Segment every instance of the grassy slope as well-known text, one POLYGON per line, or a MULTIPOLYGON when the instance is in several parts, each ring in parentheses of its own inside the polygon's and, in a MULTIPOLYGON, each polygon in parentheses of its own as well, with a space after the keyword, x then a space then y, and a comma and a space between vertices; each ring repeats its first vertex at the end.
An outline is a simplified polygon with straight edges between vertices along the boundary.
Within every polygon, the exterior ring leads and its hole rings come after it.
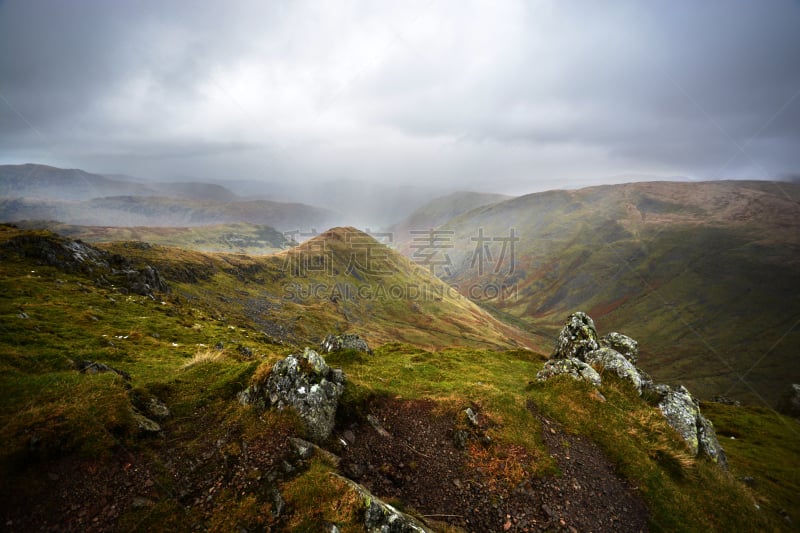
MULTIPOLYGON (((503 298, 483 297, 482 302, 502 315, 515 317, 536 331, 554 336, 565 316, 579 308, 591 314, 602 331, 620 330, 642 341, 642 366, 659 379, 670 382, 683 382, 703 397, 724 393, 752 402, 774 401, 784 385, 800 379, 800 367, 794 354, 800 343, 798 288, 800 284, 799 186, 753 182, 718 182, 697 184, 657 183, 634 184, 536 194, 477 209, 455 218, 441 228, 456 231, 448 254, 453 262, 453 275, 444 279, 467 290, 471 287, 509 286, 517 289, 503 298), (516 228, 515 272, 509 273, 509 254, 497 274, 489 262, 481 275, 472 261, 479 227, 487 237, 508 237, 510 228, 516 228), (736 376, 745 376, 745 386, 736 376)), ((496 260, 501 252, 500 242, 488 244, 496 260)))
POLYGON ((257 255, 271 254, 286 248, 288 244, 283 234, 268 226, 243 223, 222 224, 206 226, 180 227, 143 227, 76 226, 54 222, 30 222, 16 223, 20 227, 34 229, 46 229, 72 239, 79 239, 89 243, 100 243, 126 241, 137 241, 204 252, 224 252, 257 255))
MULTIPOLYGON (((121 447, 147 457, 158 466, 157 444, 136 438, 129 407, 136 395, 157 394, 174 411, 168 441, 180 454, 197 455, 206 441, 212 443, 234 431, 245 442, 255 442, 294 424, 292 419, 271 414, 261 415, 236 405, 234 397, 257 372, 294 348, 267 343, 259 322, 236 310, 238 300, 220 301, 221 296, 265 294, 274 265, 265 259, 206 255, 180 250, 118 246, 113 249, 156 262, 173 285, 173 294, 161 301, 139 296, 127 296, 92 285, 91 279, 4 254, 0 279, 0 390, 4 391, 0 417, 3 479, 14 479, 14 491, 44 496, 36 478, 25 477, 43 463, 72 455, 103 461, 121 447), (132 392, 113 374, 83 375, 72 370, 71 360, 100 360, 132 374, 132 392), (196 357, 221 340, 227 349, 206 360, 196 357), (238 344, 254 350, 254 360, 239 356, 238 344), (16 317, 23 310, 30 318, 16 317)), ((708 411, 723 432, 738 428, 740 436, 729 450, 733 472, 769 471, 772 480, 753 489, 766 510, 756 513, 747 490, 731 478, 720 475, 710 464, 686 462, 681 442, 657 414, 621 384, 607 378, 606 403, 594 402, 587 387, 562 379, 543 385, 528 385, 544 358, 526 350, 500 352, 479 348, 480 342, 461 337, 461 346, 434 352, 423 348, 455 341, 445 325, 440 330, 419 332, 418 345, 391 343, 378 348, 372 358, 348 352, 329 356, 330 364, 344 368, 349 380, 342 412, 357 413, 375 394, 434 399, 447 410, 479 402, 483 413, 497 423, 491 434, 496 443, 489 465, 501 465, 506 444, 525 447, 532 462, 513 466, 533 476, 552 471, 552 463, 540 442, 538 422, 525 405, 530 401, 572 431, 587 434, 600 443, 624 475, 637 482, 648 502, 655 530, 773 530, 781 526, 774 509, 780 504, 796 517, 800 511, 786 496, 797 481, 790 470, 776 466, 797 463, 797 433, 791 431, 793 421, 775 422, 763 412, 720 407, 708 411), (765 445, 781 451, 779 457, 761 453, 765 445), (770 427, 768 432, 747 433, 758 426, 770 427)), ((355 521, 357 517, 347 512, 353 496, 324 480, 331 466, 319 463, 282 487, 292 510, 287 523, 299 523, 309 517, 311 528, 330 518, 355 521)), ((269 495, 254 492, 238 498, 221 494, 214 501, 215 528, 254 527, 269 508, 269 495)), ((121 529, 164 527, 165 523, 180 531, 193 525, 193 508, 183 508, 167 492, 147 514, 130 508, 118 522, 121 529)), ((285 314, 300 316, 308 324, 292 331, 300 343, 326 331, 328 303, 284 307, 285 314)), ((391 306, 371 309, 361 330, 382 339, 412 326, 389 328, 408 309, 391 316, 391 306)), ((468 311, 466 321, 473 321, 472 305, 455 298, 435 304, 468 311)), ((435 319, 433 304, 412 315, 435 319)), ((337 265, 341 248, 330 246, 337 265)), ((3 240, 16 232, 3 228, 3 240)), ((159 478, 168 489, 174 481, 159 478)), ((327 238, 344 237, 340 231, 327 238)))

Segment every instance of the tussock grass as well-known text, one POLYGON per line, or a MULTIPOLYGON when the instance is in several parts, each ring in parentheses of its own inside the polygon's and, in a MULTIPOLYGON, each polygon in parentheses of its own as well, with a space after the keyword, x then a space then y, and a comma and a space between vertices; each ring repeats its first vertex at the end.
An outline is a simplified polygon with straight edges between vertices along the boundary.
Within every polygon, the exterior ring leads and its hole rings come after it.
POLYGON ((196 352, 192 358, 184 364, 182 365, 181 369, 185 370, 194 366, 211 363, 218 363, 223 361, 228 358, 228 354, 224 350, 220 350, 211 348, 202 348, 196 352))

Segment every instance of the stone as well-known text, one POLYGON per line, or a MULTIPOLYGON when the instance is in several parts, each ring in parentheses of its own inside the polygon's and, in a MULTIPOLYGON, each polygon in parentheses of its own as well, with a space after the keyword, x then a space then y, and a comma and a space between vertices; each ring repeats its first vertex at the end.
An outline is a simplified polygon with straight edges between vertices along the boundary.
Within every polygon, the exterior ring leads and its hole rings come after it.
POLYGON ((290 355, 275 363, 264 383, 252 385, 239 394, 239 401, 243 404, 252 404, 279 409, 293 408, 305 425, 309 436, 314 442, 321 442, 327 439, 333 430, 338 403, 344 390, 345 377, 341 369, 331 369, 317 352, 307 348, 302 354, 290 355))
POLYGON ((697 417, 699 413, 699 407, 687 389, 683 385, 673 389, 669 389, 663 399, 659 402, 658 406, 670 425, 683 437, 693 455, 697 455, 699 451, 699 443, 697 437, 697 417))
POLYGON ((683 437, 693 456, 705 456, 723 468, 727 470, 727 461, 725 453, 718 440, 712 423, 701 414, 699 404, 684 386, 673 388, 663 385, 658 385, 660 391, 666 391, 658 405, 668 422, 683 437))
POLYGON ((566 358, 564 359, 552 359, 547 361, 542 369, 537 374, 537 380, 542 382, 555 376, 565 374, 574 378, 574 379, 587 381, 598 387, 601 385, 601 377, 590 365, 576 358, 566 358))
POLYGON ((322 353, 328 353, 351 349, 372 355, 373 351, 369 347, 365 340, 356 334, 344 334, 338 335, 328 334, 320 345, 322 353))
POLYGON ((585 362, 596 368, 598 367, 605 371, 612 371, 623 380, 629 382, 640 396, 642 392, 642 382, 640 374, 636 367, 622 354, 613 349, 606 347, 602 347, 590 352, 585 355, 585 362))
POLYGON ((465 412, 468 422, 469 420, 470 425, 476 428, 479 427, 479 422, 478 418, 477 413, 474 412, 472 408, 468 408, 463 412, 465 412))
POLYGON ((414 518, 400 511, 371 494, 365 487, 336 473, 330 474, 342 481, 358 494, 363 506, 364 528, 369 533, 433 533, 433 531, 414 518))
POLYGON ((553 353, 550 359, 563 359, 574 358, 582 360, 585 354, 599 348, 599 344, 596 331, 593 320, 585 313, 580 311, 570 315, 560 333, 553 353))
POLYGON ((698 413, 697 424, 697 430, 699 449, 699 455, 703 455, 707 457, 727 471, 727 458, 723 448, 720 445, 713 426, 713 423, 700 413, 698 413))
POLYGON ((320 457, 328 462, 338 468, 341 462, 341 458, 338 456, 312 443, 299 438, 291 437, 288 439, 294 448, 297 455, 300 459, 307 460, 314 456, 320 457))
POLYGON ((142 414, 134 410, 132 414, 135 421, 140 432, 145 433, 159 433, 161 429, 160 425, 156 422, 148 418, 142 414))
POLYGON ((797 418, 800 418, 800 384, 791 384, 784 393, 778 404, 777 409, 780 413, 797 418))
POLYGON ((160 420, 164 420, 168 418, 171 414, 169 408, 162 402, 156 398, 149 398, 145 405, 145 410, 148 415, 153 418, 160 420))
POLYGON ((638 342, 635 340, 623 334, 615 332, 612 332, 605 335, 599 339, 600 346, 610 348, 621 354, 634 365, 637 364, 639 353, 638 342))
POLYGON ((109 372, 115 373, 127 381, 131 381, 131 376, 127 372, 116 369, 103 363, 90 361, 80 361, 75 364, 79 372, 86 374, 93 374, 109 372))

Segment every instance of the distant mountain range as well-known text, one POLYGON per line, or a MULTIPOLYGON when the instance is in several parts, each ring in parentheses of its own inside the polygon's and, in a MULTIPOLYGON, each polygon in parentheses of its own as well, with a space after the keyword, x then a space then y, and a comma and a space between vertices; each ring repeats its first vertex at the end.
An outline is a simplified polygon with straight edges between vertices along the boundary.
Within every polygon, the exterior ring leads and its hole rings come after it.
POLYGON ((553 335, 569 313, 580 309, 589 313, 604 331, 617 329, 648 341, 642 348, 642 366, 660 380, 685 383, 706 398, 719 393, 772 404, 787 383, 800 381, 800 232, 800 185, 784 182, 722 181, 698 183, 650 182, 538 193, 472 209, 438 225, 435 234, 400 235, 398 246, 411 259, 436 271, 437 275, 500 316, 544 335, 553 335))
POLYGON ((235 194, 221 185, 195 182, 148 182, 121 175, 105 175, 95 174, 76 169, 64 169, 38 164, 25 164, 21 165, 0 165, 0 196, 33 198, 51 200, 89 200, 97 198, 117 196, 162 196, 205 201, 234 201, 239 199, 235 194))
POLYGON ((181 227, 233 223, 247 223, 272 226, 280 231, 300 231, 308 233, 315 229, 321 231, 340 222, 340 216, 333 211, 298 203, 276 202, 241 198, 221 185, 194 182, 164 183, 135 181, 118 176, 112 178, 75 169, 62 169, 41 165, 0 165, 0 221, 45 220, 84 226, 119 226, 181 227))

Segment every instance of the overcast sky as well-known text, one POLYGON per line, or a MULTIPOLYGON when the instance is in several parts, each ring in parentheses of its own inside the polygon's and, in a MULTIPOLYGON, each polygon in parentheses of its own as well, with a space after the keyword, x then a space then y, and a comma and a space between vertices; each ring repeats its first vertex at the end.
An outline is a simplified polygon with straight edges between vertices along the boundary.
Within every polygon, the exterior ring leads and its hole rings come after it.
POLYGON ((162 178, 243 179, 305 183, 344 179, 437 184, 514 193, 657 176, 711 179, 726 177, 769 178, 800 171, 800 4, 797 0, 618 2, 574 1, 313 1, 71 1, 0 0, 0 163, 37 162, 92 171, 162 178))

